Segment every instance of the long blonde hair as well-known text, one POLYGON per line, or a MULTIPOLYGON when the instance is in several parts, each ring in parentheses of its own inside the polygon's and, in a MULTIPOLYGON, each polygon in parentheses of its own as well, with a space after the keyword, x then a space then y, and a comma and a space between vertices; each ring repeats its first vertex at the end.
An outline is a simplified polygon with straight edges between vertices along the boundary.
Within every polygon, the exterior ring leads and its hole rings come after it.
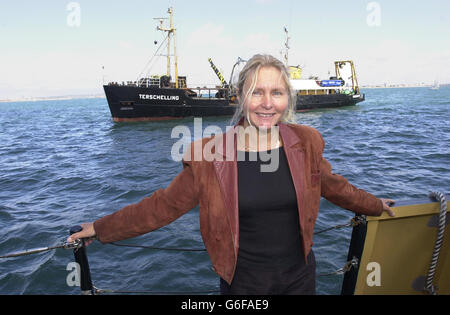
POLYGON ((257 80, 257 76, 260 69, 264 67, 273 67, 279 70, 281 74, 281 77, 284 81, 287 89, 289 101, 288 106, 281 118, 280 121, 287 123, 296 123, 295 118, 296 95, 290 83, 288 70, 283 63, 271 55, 265 54, 257 54, 250 59, 240 73, 237 85, 237 91, 240 101, 231 121, 232 125, 236 124, 241 118, 245 116, 244 105, 249 97, 253 92, 255 88, 257 80), (243 91, 245 83, 251 78, 252 83, 250 88, 244 96, 243 91))

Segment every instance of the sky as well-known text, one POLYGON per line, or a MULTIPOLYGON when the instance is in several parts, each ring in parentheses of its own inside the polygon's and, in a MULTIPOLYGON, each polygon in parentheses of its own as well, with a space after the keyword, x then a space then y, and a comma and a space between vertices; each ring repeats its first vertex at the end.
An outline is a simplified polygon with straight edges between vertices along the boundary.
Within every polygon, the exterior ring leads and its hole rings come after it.
MULTIPOLYGON (((0 99, 70 95, 103 94, 102 82, 136 80, 163 40, 163 33, 156 30, 159 21, 153 18, 168 17, 167 10, 170 5, 174 10, 174 23, 177 30, 177 47, 179 75, 187 76, 188 87, 221 84, 207 61, 210 57, 228 81, 232 67, 239 57, 247 59, 257 53, 268 53, 280 58, 285 40, 284 26, 288 28, 290 37, 289 64, 303 66, 304 77, 311 75, 327 78, 334 71, 334 60, 354 60, 360 85, 433 83, 437 79, 441 84, 450 83, 450 0, 381 0, 377 1, 359 0, 327 0, 315 1, 293 0, 230 0, 224 1, 208 0, 84 0, 76 1, 54 0, 0 0, 0 99)), ((165 74, 165 59, 160 57, 152 68, 152 74, 165 74)))

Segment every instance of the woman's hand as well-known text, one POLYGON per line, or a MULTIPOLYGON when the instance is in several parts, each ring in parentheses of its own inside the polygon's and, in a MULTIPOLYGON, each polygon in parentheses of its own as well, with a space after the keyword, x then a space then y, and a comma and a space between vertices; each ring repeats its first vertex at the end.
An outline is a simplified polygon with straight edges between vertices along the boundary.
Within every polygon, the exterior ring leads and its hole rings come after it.
POLYGON ((94 240, 93 238, 96 236, 96 232, 95 232, 93 223, 83 223, 82 225, 81 223, 82 231, 72 234, 67 240, 67 242, 72 242, 78 239, 87 238, 92 238, 90 239, 85 241, 85 246, 87 246, 91 244, 94 240))
POLYGON ((393 211, 390 207, 391 206, 396 203, 395 202, 395 201, 391 199, 386 199, 380 198, 381 202, 382 200, 383 207, 383 211, 386 211, 391 217, 395 217, 395 215, 393 211))

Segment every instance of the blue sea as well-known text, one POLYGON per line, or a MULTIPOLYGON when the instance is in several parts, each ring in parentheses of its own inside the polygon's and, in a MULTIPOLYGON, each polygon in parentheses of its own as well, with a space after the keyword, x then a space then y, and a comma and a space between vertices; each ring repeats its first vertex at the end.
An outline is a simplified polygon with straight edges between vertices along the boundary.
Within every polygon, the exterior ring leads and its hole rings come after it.
MULTIPOLYGON (((170 137, 174 127, 184 125, 193 130, 193 118, 162 122, 132 123, 113 123, 106 100, 100 98, 51 101, 0 103, 0 255, 23 250, 58 244, 66 240, 70 226, 85 222, 90 222, 140 200, 160 188, 167 186, 182 168, 181 163, 173 160, 171 156, 172 145, 180 139, 170 137)), ((334 172, 343 175, 353 184, 380 197, 402 200, 425 198, 430 191, 449 192, 450 164, 450 86, 443 86, 438 91, 425 88, 365 89, 366 101, 352 107, 304 112, 296 115, 297 122, 317 128, 322 134, 326 142, 324 155, 332 164, 334 172)), ((173 252, 134 248, 116 247, 95 242, 87 248, 93 283, 97 288, 130 291, 174 292, 219 291, 219 281, 205 252, 173 252)), ((0 294, 80 294, 79 287, 69 286, 67 281, 72 271, 69 264, 74 260, 72 250, 59 249, 43 253, 14 258, 0 259, 0 294)), ((126 241, 134 244, 163 247, 203 248, 200 232, 198 208, 194 209, 175 222, 157 231, 126 241)), ((316 256, 318 274, 333 272, 345 265, 352 228, 343 228, 316 235, 314 249, 316 256)), ((316 231, 340 224, 348 223, 353 214, 322 199, 316 231)), ((325 295, 340 294, 343 275, 317 276, 317 293, 325 295)), ((203 126, 216 125, 225 130, 230 118, 203 118, 203 126)))

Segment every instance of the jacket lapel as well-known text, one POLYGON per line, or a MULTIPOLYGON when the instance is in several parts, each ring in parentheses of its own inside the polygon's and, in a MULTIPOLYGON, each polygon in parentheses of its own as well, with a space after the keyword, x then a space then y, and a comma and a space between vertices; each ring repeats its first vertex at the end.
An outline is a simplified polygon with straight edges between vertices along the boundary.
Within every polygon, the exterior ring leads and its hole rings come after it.
POLYGON ((304 230, 305 216, 305 211, 302 211, 302 207, 304 199, 305 187, 305 180, 306 182, 304 165, 305 159, 305 149, 298 135, 290 128, 286 124, 280 123, 279 128, 280 134, 283 141, 283 147, 286 154, 291 175, 296 193, 300 223, 300 227, 302 231, 304 230))
POLYGON ((216 151, 216 157, 213 162, 217 178, 220 186, 222 197, 224 201, 228 218, 230 223, 234 247, 236 258, 237 258, 239 243, 239 223, 238 200, 238 181, 237 166, 236 143, 235 128, 230 128, 230 130, 224 134, 216 137, 215 145, 216 151))

